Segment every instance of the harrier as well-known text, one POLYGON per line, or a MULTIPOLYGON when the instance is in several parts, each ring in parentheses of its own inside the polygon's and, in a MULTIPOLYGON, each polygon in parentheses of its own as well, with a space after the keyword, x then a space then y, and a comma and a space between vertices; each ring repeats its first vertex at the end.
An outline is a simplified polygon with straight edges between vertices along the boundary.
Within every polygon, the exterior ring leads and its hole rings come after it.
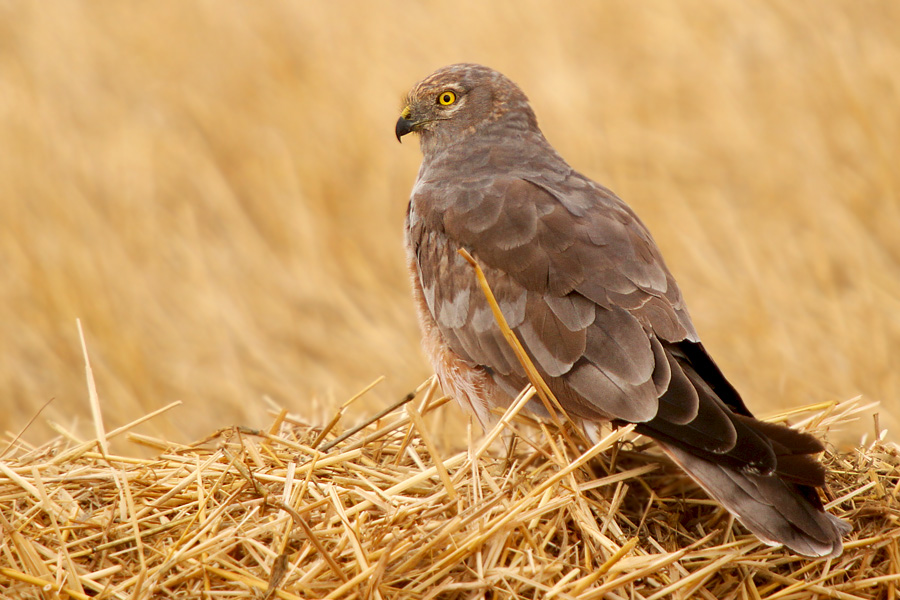
MULTIPOLYGON (((408 262, 426 352, 445 392, 473 411, 484 425, 490 420, 491 407, 508 407, 529 379, 503 335, 469 265, 458 251, 464 248, 481 266, 503 314, 568 417, 578 422, 634 423, 636 431, 651 438, 700 485, 762 541, 808 556, 837 556, 850 525, 825 512, 817 490, 824 484, 825 470, 815 457, 824 447, 811 435, 756 419, 707 353, 691 321, 681 293, 649 231, 628 205, 611 191, 572 169, 545 139, 524 93, 501 73, 477 64, 459 64, 442 68, 414 86, 395 128, 398 139, 411 132, 418 133, 424 158, 411 194, 406 223, 408 262)), ((547 411, 534 400, 528 408, 539 416, 547 411)))

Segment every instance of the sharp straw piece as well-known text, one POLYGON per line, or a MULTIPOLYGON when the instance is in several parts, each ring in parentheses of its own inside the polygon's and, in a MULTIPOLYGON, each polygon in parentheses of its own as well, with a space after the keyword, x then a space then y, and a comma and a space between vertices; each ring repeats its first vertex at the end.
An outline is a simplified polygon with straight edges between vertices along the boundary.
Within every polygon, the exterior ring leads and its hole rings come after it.
MULTIPOLYGON (((137 459, 97 450, 98 443, 58 439, 36 447, 16 440, 0 463, 0 595, 11 598, 68 597, 223 599, 255 594, 262 598, 420 599, 495 596, 562 599, 765 598, 788 600, 812 597, 854 600, 897 597, 900 563, 900 448, 882 439, 844 454, 826 454, 833 513, 854 523, 842 556, 828 560, 805 560, 764 545, 735 524, 733 536, 722 536, 729 523, 720 509, 650 446, 631 447, 637 439, 628 427, 611 432, 594 445, 584 443, 572 424, 540 424, 518 413, 540 390, 528 387, 483 438, 458 447, 442 448, 422 415, 446 410, 431 380, 419 388, 416 404, 381 412, 345 437, 322 439, 322 428, 300 425, 282 417, 268 432, 229 427, 191 445, 153 440, 163 451, 155 458, 137 459), (522 442, 507 450, 491 443, 505 431, 514 431, 522 442)), ((807 427, 829 428, 858 413, 859 399, 807 410, 807 427)))

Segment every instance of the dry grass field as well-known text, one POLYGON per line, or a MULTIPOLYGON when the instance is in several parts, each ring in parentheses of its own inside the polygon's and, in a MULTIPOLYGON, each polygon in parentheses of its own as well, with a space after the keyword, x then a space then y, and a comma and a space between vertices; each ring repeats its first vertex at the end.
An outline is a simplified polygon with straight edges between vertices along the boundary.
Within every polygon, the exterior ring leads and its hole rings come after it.
MULTIPOLYGON (((481 61, 506 73, 529 93, 547 137, 575 167, 609 186, 633 206, 649 225, 682 286, 698 328, 716 359, 759 414, 857 395, 882 403, 881 423, 897 433, 900 400, 900 4, 891 0, 819 2, 631 1, 487 3, 463 0, 454 2, 128 3, 106 2, 0 2, 0 390, 2 431, 18 432, 49 399, 53 400, 25 437, 46 440, 50 420, 83 437, 91 428, 77 318, 82 321, 107 425, 112 428, 177 399, 185 404, 142 427, 142 431, 187 441, 225 425, 270 423, 267 398, 313 421, 380 375, 387 377, 354 410, 385 406, 416 387, 430 372, 421 356, 404 265, 401 230, 406 201, 420 157, 414 143, 397 144, 392 129, 407 87, 442 64, 481 61)), ((867 420, 848 428, 848 440, 873 427, 867 420)))

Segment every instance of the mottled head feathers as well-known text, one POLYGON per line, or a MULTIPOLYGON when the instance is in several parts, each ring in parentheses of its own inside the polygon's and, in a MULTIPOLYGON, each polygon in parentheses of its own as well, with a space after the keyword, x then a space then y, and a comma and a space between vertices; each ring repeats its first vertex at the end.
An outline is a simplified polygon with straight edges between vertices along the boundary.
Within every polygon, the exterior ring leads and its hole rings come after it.
POLYGON ((517 85, 498 71, 477 64, 461 63, 439 69, 415 85, 409 93, 395 129, 398 139, 411 132, 420 133, 423 150, 426 154, 457 142, 480 129, 502 121, 506 127, 537 130, 537 121, 525 95, 517 85))

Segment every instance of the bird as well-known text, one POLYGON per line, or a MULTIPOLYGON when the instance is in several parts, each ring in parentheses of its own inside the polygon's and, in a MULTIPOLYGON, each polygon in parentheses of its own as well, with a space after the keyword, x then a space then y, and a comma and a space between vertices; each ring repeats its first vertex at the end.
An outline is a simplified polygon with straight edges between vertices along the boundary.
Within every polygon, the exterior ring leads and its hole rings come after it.
MULTIPOLYGON (((445 393, 473 412, 484 427, 492 421, 492 410, 506 408, 529 383, 526 372, 502 332, 462 250, 468 252, 482 270, 503 315, 569 420, 584 424, 635 424, 634 431, 653 439, 670 458, 762 542, 808 557, 838 557, 851 525, 825 511, 818 489, 825 484, 826 469, 815 457, 825 448, 815 436, 782 425, 757 420, 706 350, 692 322, 680 290, 650 232, 633 210, 612 191, 573 169, 544 137, 526 94, 496 69, 462 62, 441 68, 412 86, 394 129, 397 139, 417 133, 423 158, 409 198, 405 224, 406 257, 424 350, 445 393)), ((533 399, 525 408, 539 417, 548 417, 545 406, 533 399)))

